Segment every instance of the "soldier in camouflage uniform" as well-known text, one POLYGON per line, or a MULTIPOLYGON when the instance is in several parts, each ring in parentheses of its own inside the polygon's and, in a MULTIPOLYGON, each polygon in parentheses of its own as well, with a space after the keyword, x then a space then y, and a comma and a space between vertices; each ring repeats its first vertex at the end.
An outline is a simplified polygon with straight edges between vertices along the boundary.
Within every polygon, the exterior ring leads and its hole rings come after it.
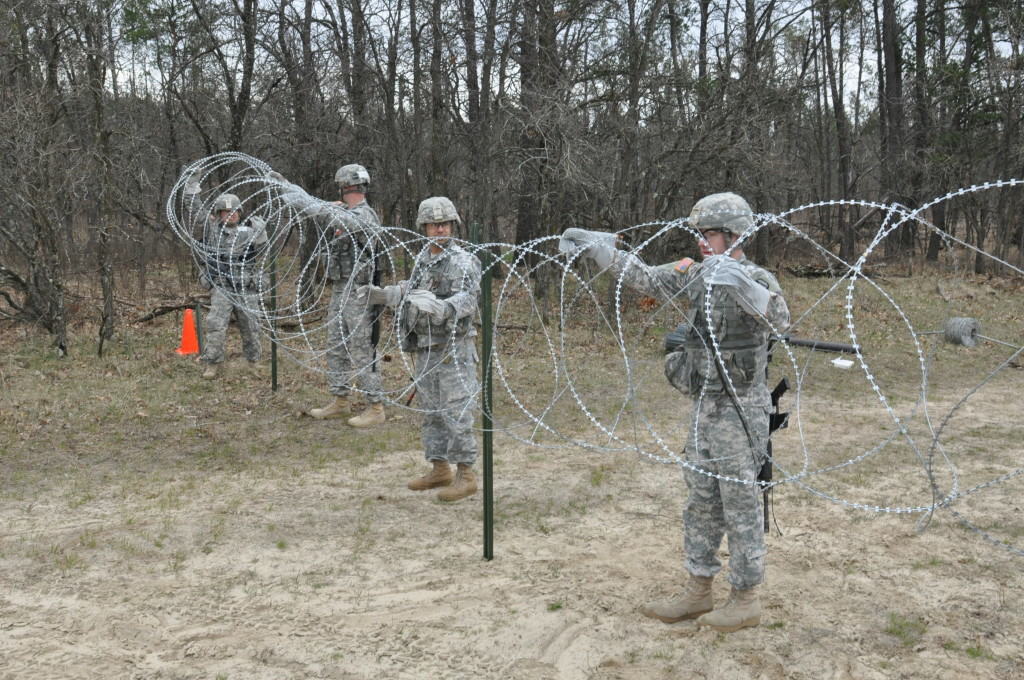
POLYGON ((368 285, 362 289, 370 304, 385 304, 397 310, 403 334, 403 350, 412 353, 415 366, 416 398, 424 413, 422 436, 426 458, 433 466, 428 473, 409 482, 408 488, 419 491, 443 487, 437 497, 443 501, 456 501, 476 493, 477 486, 472 467, 478 454, 473 428, 479 391, 474 319, 480 293, 481 265, 478 258, 451 241, 452 229, 462 221, 452 203, 447 197, 432 197, 420 202, 416 222, 430 240, 417 257, 409 280, 382 288, 368 285), (457 467, 454 478, 450 466, 454 463, 457 467))
POLYGON ((201 377, 212 380, 217 374, 217 365, 225 360, 226 333, 232 311, 236 313, 245 356, 250 363, 259 362, 261 353, 259 325, 253 311, 260 308, 260 281, 254 260, 267 243, 266 223, 257 216, 241 221, 241 202, 235 194, 225 193, 217 198, 205 227, 204 241, 205 269, 200 278, 201 284, 211 291, 211 308, 205 319, 204 348, 199 360, 207 365, 201 377))
POLYGON ((372 282, 375 264, 373 232, 381 226, 378 216, 365 200, 371 177, 362 165, 350 164, 338 168, 335 178, 342 200, 332 205, 316 200, 277 173, 271 173, 270 178, 282 186, 281 199, 310 219, 331 241, 324 255, 325 267, 332 291, 328 309, 328 345, 327 356, 329 391, 335 398, 324 408, 313 408, 308 412, 315 418, 336 418, 351 414, 350 394, 354 383, 365 394, 369 405, 364 412, 348 419, 348 424, 355 427, 368 427, 384 423, 386 418, 381 396, 382 384, 372 340, 374 309, 355 296, 356 287, 372 282))
POLYGON ((685 569, 691 576, 680 598, 647 604, 641 612, 668 623, 699 617, 698 623, 726 633, 760 623, 760 605, 755 589, 764 579, 765 546, 760 488, 755 481, 766 455, 772 406, 766 376, 768 340, 773 327, 780 332, 789 325, 789 311, 775 276, 747 260, 735 240, 753 224, 753 214, 745 200, 734 193, 713 194, 698 201, 690 214, 690 225, 701 232, 709 254, 700 264, 686 258, 673 267, 648 267, 634 255, 615 250, 612 240, 580 230, 568 230, 563 238, 563 250, 585 246, 585 256, 624 278, 624 283, 650 296, 665 300, 681 298, 689 300, 688 327, 683 349, 666 358, 666 373, 673 385, 696 400, 684 457, 694 468, 687 467, 684 474, 689 494, 684 510, 685 569), (713 606, 711 582, 721 567, 717 554, 723 535, 729 536, 731 595, 719 609, 713 606))

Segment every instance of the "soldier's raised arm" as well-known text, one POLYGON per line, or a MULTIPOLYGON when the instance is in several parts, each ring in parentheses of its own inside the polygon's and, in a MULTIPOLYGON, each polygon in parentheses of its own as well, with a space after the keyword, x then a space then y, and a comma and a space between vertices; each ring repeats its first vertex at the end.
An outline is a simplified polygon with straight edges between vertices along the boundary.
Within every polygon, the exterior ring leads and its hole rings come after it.
MULTIPOLYGON (((380 226, 375 214, 371 215, 360 209, 351 209, 342 204, 323 200, 312 196, 299 186, 290 182, 275 170, 267 174, 267 178, 278 186, 277 198, 304 217, 308 218, 320 229, 329 235, 333 235, 340 230, 352 235, 378 232, 380 226)), ((339 181, 338 175, 348 166, 339 169, 335 179, 339 181)))
POLYGON ((671 265, 650 266, 633 253, 620 250, 616 247, 619 237, 614 233, 591 231, 571 227, 563 233, 559 243, 559 251, 569 254, 582 249, 580 256, 593 262, 598 267, 622 279, 624 285, 663 302, 677 298, 689 284, 692 278, 690 272, 694 263, 692 259, 685 258, 671 265))
POLYGON ((181 190, 180 205, 183 224, 188 225, 190 235, 204 244, 210 240, 213 235, 211 228, 217 224, 212 214, 212 206, 203 203, 201 180, 199 170, 194 168, 190 170, 187 166, 182 170, 190 172, 181 190))

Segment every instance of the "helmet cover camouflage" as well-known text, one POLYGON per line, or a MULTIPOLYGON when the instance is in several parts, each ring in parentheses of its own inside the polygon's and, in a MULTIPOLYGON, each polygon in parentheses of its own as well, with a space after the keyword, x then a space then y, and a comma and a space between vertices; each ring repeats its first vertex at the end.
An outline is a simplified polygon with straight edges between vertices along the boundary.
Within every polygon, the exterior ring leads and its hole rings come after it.
POLYGON ((419 206, 416 221, 417 229, 428 223, 439 223, 453 221, 461 224, 461 219, 454 205, 450 199, 446 197, 430 197, 422 201, 419 206))
POLYGON ((370 182, 370 176, 367 170, 364 166, 356 164, 343 165, 338 169, 335 175, 335 182, 342 187, 355 186, 369 186, 370 182))
POLYGON ((748 203, 740 196, 731 192, 725 192, 708 195, 700 199, 693 207, 689 217, 690 226, 702 232, 706 230, 715 230, 727 232, 738 236, 753 225, 753 213, 748 203))
POLYGON ((224 193, 217 197, 214 203, 213 210, 213 214, 218 214, 222 211, 240 211, 241 207, 241 202, 237 195, 229 193, 224 193))

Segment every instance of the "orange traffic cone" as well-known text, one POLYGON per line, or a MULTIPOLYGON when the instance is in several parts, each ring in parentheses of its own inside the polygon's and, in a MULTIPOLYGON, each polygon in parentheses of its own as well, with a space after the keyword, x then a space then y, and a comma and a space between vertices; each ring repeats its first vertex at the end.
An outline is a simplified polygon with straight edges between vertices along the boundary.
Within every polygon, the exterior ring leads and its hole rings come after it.
POLYGON ((176 352, 180 355, 190 355, 199 353, 199 347, 193 309, 189 308, 185 310, 183 321, 183 326, 180 345, 176 352))

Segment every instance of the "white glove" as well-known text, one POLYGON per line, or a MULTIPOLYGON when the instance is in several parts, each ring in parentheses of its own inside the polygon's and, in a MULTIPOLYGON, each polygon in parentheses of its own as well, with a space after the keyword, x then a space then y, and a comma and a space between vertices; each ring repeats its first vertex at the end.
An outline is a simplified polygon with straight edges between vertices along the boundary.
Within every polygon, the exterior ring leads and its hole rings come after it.
POLYGON ((752 279, 736 259, 726 255, 716 255, 703 260, 705 283, 728 288, 729 292, 746 312, 752 316, 759 319, 766 315, 768 306, 772 293, 766 288, 752 279))
POLYGON ((728 255, 720 254, 707 257, 703 260, 702 268, 704 273, 705 282, 715 285, 730 286, 735 286, 740 277, 747 276, 742 267, 737 260, 728 255))
POLYGON ((403 288, 402 284, 386 286, 382 288, 371 284, 368 284, 357 287, 356 294, 359 298, 366 300, 366 304, 371 305, 385 305, 392 308, 396 307, 401 299, 403 292, 403 288))
POLYGON ((188 178, 182 190, 184 195, 194 196, 201 192, 201 188, 198 171, 193 171, 188 178))
POLYGON ((559 252, 570 254, 580 249, 585 249, 582 255, 595 263, 599 268, 604 269, 611 265, 617 258, 616 245, 619 238, 617 234, 605 232, 593 231, 576 228, 570 228, 564 231, 559 241, 559 252))
POLYGON ((283 183, 288 183, 284 176, 280 173, 272 170, 266 173, 265 177, 269 180, 274 182, 283 183))
POLYGON ((451 305, 437 298, 432 292, 421 289, 414 289, 408 293, 407 299, 411 307, 415 307, 417 311, 417 318, 421 315, 426 315, 434 325, 443 325, 448 315, 451 305))

